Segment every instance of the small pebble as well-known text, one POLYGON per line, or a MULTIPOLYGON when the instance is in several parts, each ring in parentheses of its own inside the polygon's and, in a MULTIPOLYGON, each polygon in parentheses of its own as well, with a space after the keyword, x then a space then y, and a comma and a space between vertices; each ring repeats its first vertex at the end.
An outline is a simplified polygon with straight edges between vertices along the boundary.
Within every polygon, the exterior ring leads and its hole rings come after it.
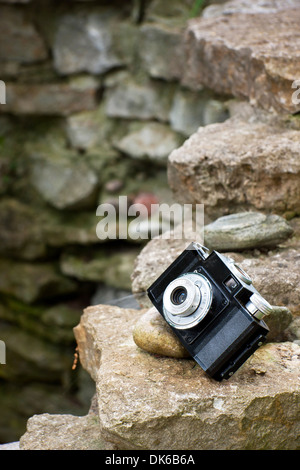
POLYGON ((179 340, 174 334, 169 326, 157 310, 153 306, 139 319, 134 328, 133 333, 133 338, 137 346, 150 353, 177 358, 186 358, 191 356, 182 345, 179 340))

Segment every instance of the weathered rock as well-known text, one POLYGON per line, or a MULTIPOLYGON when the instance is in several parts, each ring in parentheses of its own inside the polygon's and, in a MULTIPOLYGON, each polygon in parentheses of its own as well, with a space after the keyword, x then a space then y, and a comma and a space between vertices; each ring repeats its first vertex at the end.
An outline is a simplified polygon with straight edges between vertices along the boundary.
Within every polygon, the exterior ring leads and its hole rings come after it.
POLYGON ((54 264, 43 262, 33 264, 29 263, 13 261, 4 258, 0 260, 1 273, 0 282, 0 293, 11 295, 25 302, 31 303, 41 299, 47 299, 76 291, 78 283, 65 277, 59 272, 54 264))
POLYGON ((234 251, 257 248, 265 248, 263 247, 273 248, 283 242, 292 235, 293 229, 284 218, 276 215, 267 215, 256 212, 243 212, 221 217, 204 228, 204 243, 206 247, 221 251, 234 251))
POLYGON ((182 27, 166 25, 161 23, 146 23, 141 27, 140 50, 140 54, 143 66, 152 78, 158 78, 168 80, 178 80, 182 75, 182 69, 184 65, 183 32, 183 28, 182 27), (165 60, 167 56, 169 60, 165 60))
POLYGON ((96 227, 98 220, 94 212, 82 211, 78 211, 62 213, 49 207, 46 208, 22 203, 16 199, 10 198, 3 198, 0 203, 0 222, 1 226, 0 237, 0 250, 1 256, 27 260, 41 259, 48 254, 48 247, 63 247, 66 245, 82 245, 99 244, 103 242, 97 236, 96 231, 96 227))
POLYGON ((212 124, 206 127, 202 127, 185 142, 182 147, 173 151, 169 157, 168 180, 177 200, 184 203, 200 203, 205 204, 205 216, 213 219, 229 212, 240 212, 244 210, 253 210, 265 212, 274 212, 280 215, 289 212, 300 213, 300 200, 299 175, 300 171, 299 146, 299 135, 298 131, 264 123, 243 121, 233 118, 223 123, 212 124))
POLYGON ((295 341, 296 343, 300 345, 300 316, 298 316, 290 323, 285 332, 287 340, 291 341, 295 341))
POLYGON ((289 327, 293 320, 293 316, 291 312, 287 307, 279 306, 272 306, 272 313, 263 319, 266 323, 270 330, 267 337, 267 342, 277 342, 289 340, 289 338, 286 331, 289 327))
POLYGON ((85 111, 71 115, 66 118, 66 131, 70 145, 74 148, 81 150, 86 150, 101 144, 102 148, 104 143, 112 133, 114 127, 112 122, 106 118, 103 106, 99 106, 97 109, 90 111, 85 111))
MULTIPOLYGON (((19 440, 26 430, 26 423, 28 419, 34 415, 45 413, 64 413, 79 416, 85 415, 90 406, 92 398, 95 392, 95 386, 87 372, 82 369, 73 370, 68 378, 71 363, 68 362, 67 368, 64 372, 64 385, 54 380, 50 371, 47 384, 47 379, 39 383, 38 380, 33 381, 30 377, 30 371, 27 379, 21 383, 14 380, 13 382, 1 381, 0 399, 1 397, 1 413, 0 436, 1 442, 9 442, 19 440), (71 392, 66 380, 72 381, 72 384, 78 387, 76 391, 71 392)), ((23 362, 20 360, 19 367, 23 367, 23 362)))
POLYGON ((10 113, 20 115, 58 115, 63 116, 82 111, 95 109, 97 105, 97 91, 99 86, 98 81, 91 77, 84 77, 82 80, 74 79, 67 82, 33 84, 27 84, 10 82, 6 83, 6 105, 1 107, 1 113, 10 113))
POLYGON ((300 105, 292 102, 292 85, 300 73, 298 60, 300 39, 298 32, 299 14, 299 8, 258 14, 237 13, 230 15, 230 22, 226 14, 211 18, 199 18, 190 21, 186 33, 186 51, 187 57, 185 69, 184 84, 193 88, 204 85, 212 89, 216 92, 235 96, 246 99, 257 106, 269 110, 275 110, 282 113, 294 113, 300 110, 300 105), (252 34, 244 35, 245 29, 252 34))
POLYGON ((198 127, 203 124, 203 109, 205 105, 205 100, 200 92, 195 92, 188 90, 182 90, 184 89, 176 91, 170 112, 170 126, 176 131, 188 136, 197 131, 198 127))
POLYGON ((121 289, 130 290, 131 286, 130 276, 133 269, 134 262, 137 255, 140 250, 136 249, 124 251, 113 249, 111 254, 107 248, 105 249, 92 250, 81 252, 67 252, 62 255, 60 263, 61 269, 64 274, 75 278, 79 280, 86 280, 100 283, 103 282, 110 286, 121 289))
POLYGON ((226 120, 229 116, 227 107, 226 103, 220 100, 214 99, 208 99, 205 104, 205 106, 203 110, 203 125, 205 126, 213 123, 222 122, 226 120))
POLYGON ((207 18, 215 17, 221 15, 231 15, 237 13, 251 13, 249 14, 264 13, 268 14, 271 13, 275 13, 282 10, 293 9, 297 8, 299 5, 297 0, 271 0, 267 1, 263 0, 231 0, 221 4, 211 5, 205 8, 202 13, 202 17, 207 18))
POLYGON ((44 256, 46 253, 46 244, 42 237, 42 228, 37 223, 37 214, 30 206, 26 205, 15 199, 8 198, 0 200, 0 224, 1 228, 0 235, 0 254, 3 256, 19 257, 30 260, 44 256))
POLYGON ((107 90, 106 103, 106 113, 108 117, 116 118, 135 119, 147 120, 154 119, 161 121, 168 121, 169 112, 171 107, 172 93, 168 90, 160 83, 144 82, 138 83, 131 80, 126 80, 107 90))
POLYGON ((40 224, 43 227, 44 239, 50 247, 61 247, 72 244, 87 245, 101 243, 96 233, 96 228, 97 220, 94 212, 82 211, 75 211, 71 213, 49 212, 44 211, 40 224))
POLYGON ((174 130, 180 132, 185 135, 189 136, 198 130, 199 127, 218 122, 222 122, 229 117, 226 103, 209 97, 207 90, 202 91, 193 91, 185 89, 179 89, 175 94, 169 118, 171 126, 174 130))
POLYGON ((30 179, 33 186, 45 200, 57 209, 79 209, 91 207, 96 201, 98 190, 98 178, 95 172, 82 160, 74 156, 68 159, 66 158, 48 156, 45 154, 41 156, 33 155, 31 159, 32 162, 30 179))
POLYGON ((298 375, 300 347, 292 342, 269 344, 259 349, 234 375, 229 381, 219 383, 212 380, 191 360, 156 357, 143 351, 136 346, 132 338, 132 327, 144 312, 102 306, 97 306, 86 309, 80 323, 75 329, 82 364, 96 380, 100 425, 104 439, 121 449, 167 449, 171 450, 206 449, 296 449, 299 445, 298 422, 299 398, 298 375))
POLYGON ((30 63, 45 60, 48 56, 48 52, 43 39, 36 29, 33 23, 30 22, 26 16, 24 10, 2 5, 1 7, 0 28, 0 61, 7 60, 22 63, 30 63))
POLYGON ((299 286, 300 260, 299 250, 291 248, 268 256, 263 255, 257 258, 246 258, 239 262, 240 266, 252 277, 253 283, 259 291, 272 305, 283 306, 287 307, 294 315, 299 315, 300 311, 300 290, 299 286))
POLYGON ((139 309, 139 305, 135 297, 130 290, 125 290, 107 286, 105 284, 101 284, 97 287, 96 291, 91 298, 91 305, 96 305, 100 304, 113 305, 125 308, 130 308, 139 309))
POLYGON ((1 378, 12 382, 27 383, 36 381, 52 383, 62 383, 70 378, 71 369, 73 361, 72 353, 61 345, 56 345, 42 339, 14 325, 5 322, 1 322, 1 339, 6 343, 6 362, 5 367, 1 367, 0 374, 1 378))
POLYGON ((63 303, 59 303, 51 307, 43 305, 33 306, 12 298, 1 298, 0 311, 0 319, 10 323, 41 339, 48 341, 54 344, 65 345, 73 345, 74 339, 72 328, 78 323, 81 313, 80 307, 75 308, 63 303))
POLYGON ((6 444, 1 444, 0 446, 0 450, 20 450, 19 443, 19 441, 14 441, 16 442, 10 442, 6 444))
POLYGON ((153 307, 140 317, 135 326, 133 332, 133 338, 136 345, 147 352, 159 355, 178 358, 186 358, 190 356, 189 354, 182 345, 177 337, 176 337, 167 323, 156 309, 153 307))
POLYGON ((26 433, 20 439, 20 450, 104 450, 104 443, 101 439, 98 416, 94 413, 90 413, 85 416, 75 416, 66 414, 62 415, 56 414, 52 415, 47 413, 33 416, 28 420, 26 433))
POLYGON ((94 74, 104 73, 113 68, 122 65, 123 61, 117 56, 115 48, 113 46, 113 39, 112 32, 119 14, 110 9, 105 9, 90 11, 81 9, 80 11, 74 12, 61 16, 59 19, 53 45, 54 63, 56 70, 61 74, 68 74, 82 72, 88 72, 94 74))
POLYGON ((115 143, 116 148, 122 152, 136 159, 149 159, 155 162, 165 164, 167 163, 167 158, 171 152, 179 146, 182 142, 182 138, 167 126, 161 123, 151 122, 137 128, 139 129, 134 130, 115 143))

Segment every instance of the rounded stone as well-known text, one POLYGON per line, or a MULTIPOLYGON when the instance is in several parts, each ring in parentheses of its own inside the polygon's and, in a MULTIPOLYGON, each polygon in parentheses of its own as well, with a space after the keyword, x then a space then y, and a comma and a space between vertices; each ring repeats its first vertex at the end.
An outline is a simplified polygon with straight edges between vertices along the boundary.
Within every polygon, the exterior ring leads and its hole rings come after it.
POLYGON ((276 246, 288 239, 293 233, 293 229, 284 218, 274 214, 267 215, 259 212, 251 211, 246 211, 223 216, 208 225, 206 225, 204 229, 205 245, 216 250, 222 251, 251 249, 256 248, 271 248, 276 246))
POLYGON ((150 353, 177 358, 185 358, 190 357, 189 353, 181 344, 172 331, 170 327, 157 310, 156 308, 152 307, 145 314, 140 317, 135 326, 133 332, 133 338, 137 346, 150 353))

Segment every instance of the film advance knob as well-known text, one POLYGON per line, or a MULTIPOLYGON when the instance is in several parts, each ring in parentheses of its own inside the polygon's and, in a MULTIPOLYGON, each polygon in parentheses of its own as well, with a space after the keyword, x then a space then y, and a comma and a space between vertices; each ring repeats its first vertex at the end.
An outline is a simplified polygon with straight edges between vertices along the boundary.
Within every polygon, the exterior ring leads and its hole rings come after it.
POLYGON ((269 315, 272 311, 272 307, 260 294, 256 293, 252 294, 247 304, 246 305, 247 310, 256 318, 260 320, 261 319, 266 315, 269 315))

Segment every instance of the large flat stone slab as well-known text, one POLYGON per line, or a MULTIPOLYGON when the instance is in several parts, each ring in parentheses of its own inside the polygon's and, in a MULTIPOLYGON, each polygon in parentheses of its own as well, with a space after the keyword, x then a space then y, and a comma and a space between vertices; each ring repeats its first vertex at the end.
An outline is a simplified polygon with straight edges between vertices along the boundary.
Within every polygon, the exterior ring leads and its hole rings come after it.
POLYGON ((300 392, 298 381, 300 346, 290 342, 266 345, 258 350, 229 381, 219 383, 210 378, 190 359, 175 359, 152 355, 138 348, 132 339, 132 329, 144 311, 99 305, 86 309, 80 323, 75 329, 75 335, 78 342, 81 362, 94 378, 96 382, 101 433, 105 440, 119 449, 166 449, 170 450, 223 449, 296 449, 299 445, 299 402, 300 392))
POLYGON ((274 110, 285 113, 294 113, 300 110, 300 104, 292 104, 292 84, 300 75, 300 37, 299 28, 300 12, 299 8, 291 9, 289 4, 285 11, 281 1, 281 8, 260 9, 256 7, 242 9, 235 1, 236 7, 232 9, 232 15, 220 15, 210 18, 200 18, 190 21, 186 33, 186 45, 187 63, 185 69, 184 84, 193 88, 205 85, 217 92, 232 95, 249 100, 253 104, 268 110, 274 110))
POLYGON ((182 203, 197 203, 205 205, 205 215, 212 219, 230 213, 251 210, 275 213, 279 215, 289 213, 300 214, 300 187, 299 183, 300 173, 300 131, 283 127, 278 124, 232 118, 223 123, 218 123, 199 128, 181 147, 173 151, 169 157, 168 179, 175 198, 182 203))

